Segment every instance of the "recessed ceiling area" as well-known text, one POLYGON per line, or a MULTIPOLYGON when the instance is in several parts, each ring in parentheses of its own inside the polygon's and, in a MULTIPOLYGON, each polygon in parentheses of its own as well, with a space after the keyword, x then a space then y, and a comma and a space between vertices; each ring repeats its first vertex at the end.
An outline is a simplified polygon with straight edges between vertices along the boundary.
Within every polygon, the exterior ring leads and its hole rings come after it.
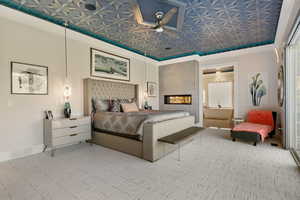
POLYGON ((66 20, 69 24, 69 28, 87 35, 94 37, 157 60, 162 60, 194 54, 205 55, 273 43, 275 39, 276 31, 282 4, 282 0, 150 0, 58 0, 0 0, 0 4, 13 8, 58 24, 62 26, 66 20), (178 10, 171 18, 165 26, 163 32, 159 32, 151 30, 148 25, 138 23, 135 13, 137 7, 139 8, 144 21, 156 24, 155 12, 161 11, 165 14, 175 6, 178 10), (86 9, 86 4, 90 4, 95 5, 96 9, 86 9))

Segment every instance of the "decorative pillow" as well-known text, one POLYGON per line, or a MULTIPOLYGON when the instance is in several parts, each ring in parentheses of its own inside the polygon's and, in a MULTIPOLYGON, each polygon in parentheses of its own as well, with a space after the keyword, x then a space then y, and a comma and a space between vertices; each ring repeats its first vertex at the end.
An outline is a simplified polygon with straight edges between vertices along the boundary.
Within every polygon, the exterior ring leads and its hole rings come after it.
POLYGON ((126 104, 134 102, 134 99, 119 99, 120 103, 122 104, 126 104))
POLYGON ((111 101, 110 107, 109 111, 112 112, 121 112, 121 107, 120 100, 118 99, 114 99, 112 100, 111 101))
MULTIPOLYGON (((127 104, 135 102, 135 98, 131 98, 133 99, 119 99, 120 103, 123 104, 127 104)), ((121 112, 124 112, 122 108, 122 105, 120 109, 121 109, 121 112)))
POLYGON ((139 110, 135 102, 131 103, 127 103, 121 104, 121 106, 123 110, 123 112, 138 112, 139 110))
POLYGON ((104 111, 104 112, 108 111, 110 107, 109 104, 109 100, 101 99, 93 99, 93 107, 95 111, 104 111))

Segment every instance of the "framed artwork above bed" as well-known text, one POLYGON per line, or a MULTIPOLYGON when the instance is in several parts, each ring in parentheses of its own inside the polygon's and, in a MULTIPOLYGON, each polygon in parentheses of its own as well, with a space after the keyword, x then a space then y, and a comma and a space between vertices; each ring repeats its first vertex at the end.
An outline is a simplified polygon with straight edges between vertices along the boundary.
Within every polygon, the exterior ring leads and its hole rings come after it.
POLYGON ((121 80, 126 81, 130 81, 130 59, 119 56, 99 50, 92 48, 90 50, 91 58, 90 56, 91 70, 91 76, 109 79, 121 80))

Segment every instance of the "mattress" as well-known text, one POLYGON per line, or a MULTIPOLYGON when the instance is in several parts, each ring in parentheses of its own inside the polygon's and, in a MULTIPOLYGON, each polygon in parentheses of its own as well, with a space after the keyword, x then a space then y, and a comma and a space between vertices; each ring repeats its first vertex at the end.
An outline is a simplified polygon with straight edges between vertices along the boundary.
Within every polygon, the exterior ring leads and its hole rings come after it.
POLYGON ((137 138, 142 141, 143 133, 143 128, 144 124, 149 123, 156 123, 168 120, 189 116, 190 114, 184 111, 141 111, 139 112, 131 112, 127 113, 119 112, 99 112, 95 113, 94 118, 93 125, 94 129, 103 132, 120 136, 123 136, 129 138, 137 138))

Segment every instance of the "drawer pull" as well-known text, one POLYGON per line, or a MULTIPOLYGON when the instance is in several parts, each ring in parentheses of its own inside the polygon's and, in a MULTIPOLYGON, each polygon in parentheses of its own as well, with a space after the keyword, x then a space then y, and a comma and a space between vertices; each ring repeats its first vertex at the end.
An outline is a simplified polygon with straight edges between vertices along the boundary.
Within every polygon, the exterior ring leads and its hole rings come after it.
POLYGON ((69 136, 75 136, 79 134, 77 134, 72 134, 69 136))
POLYGON ((74 129, 72 128, 77 128, 79 126, 72 126, 69 128, 74 129))

